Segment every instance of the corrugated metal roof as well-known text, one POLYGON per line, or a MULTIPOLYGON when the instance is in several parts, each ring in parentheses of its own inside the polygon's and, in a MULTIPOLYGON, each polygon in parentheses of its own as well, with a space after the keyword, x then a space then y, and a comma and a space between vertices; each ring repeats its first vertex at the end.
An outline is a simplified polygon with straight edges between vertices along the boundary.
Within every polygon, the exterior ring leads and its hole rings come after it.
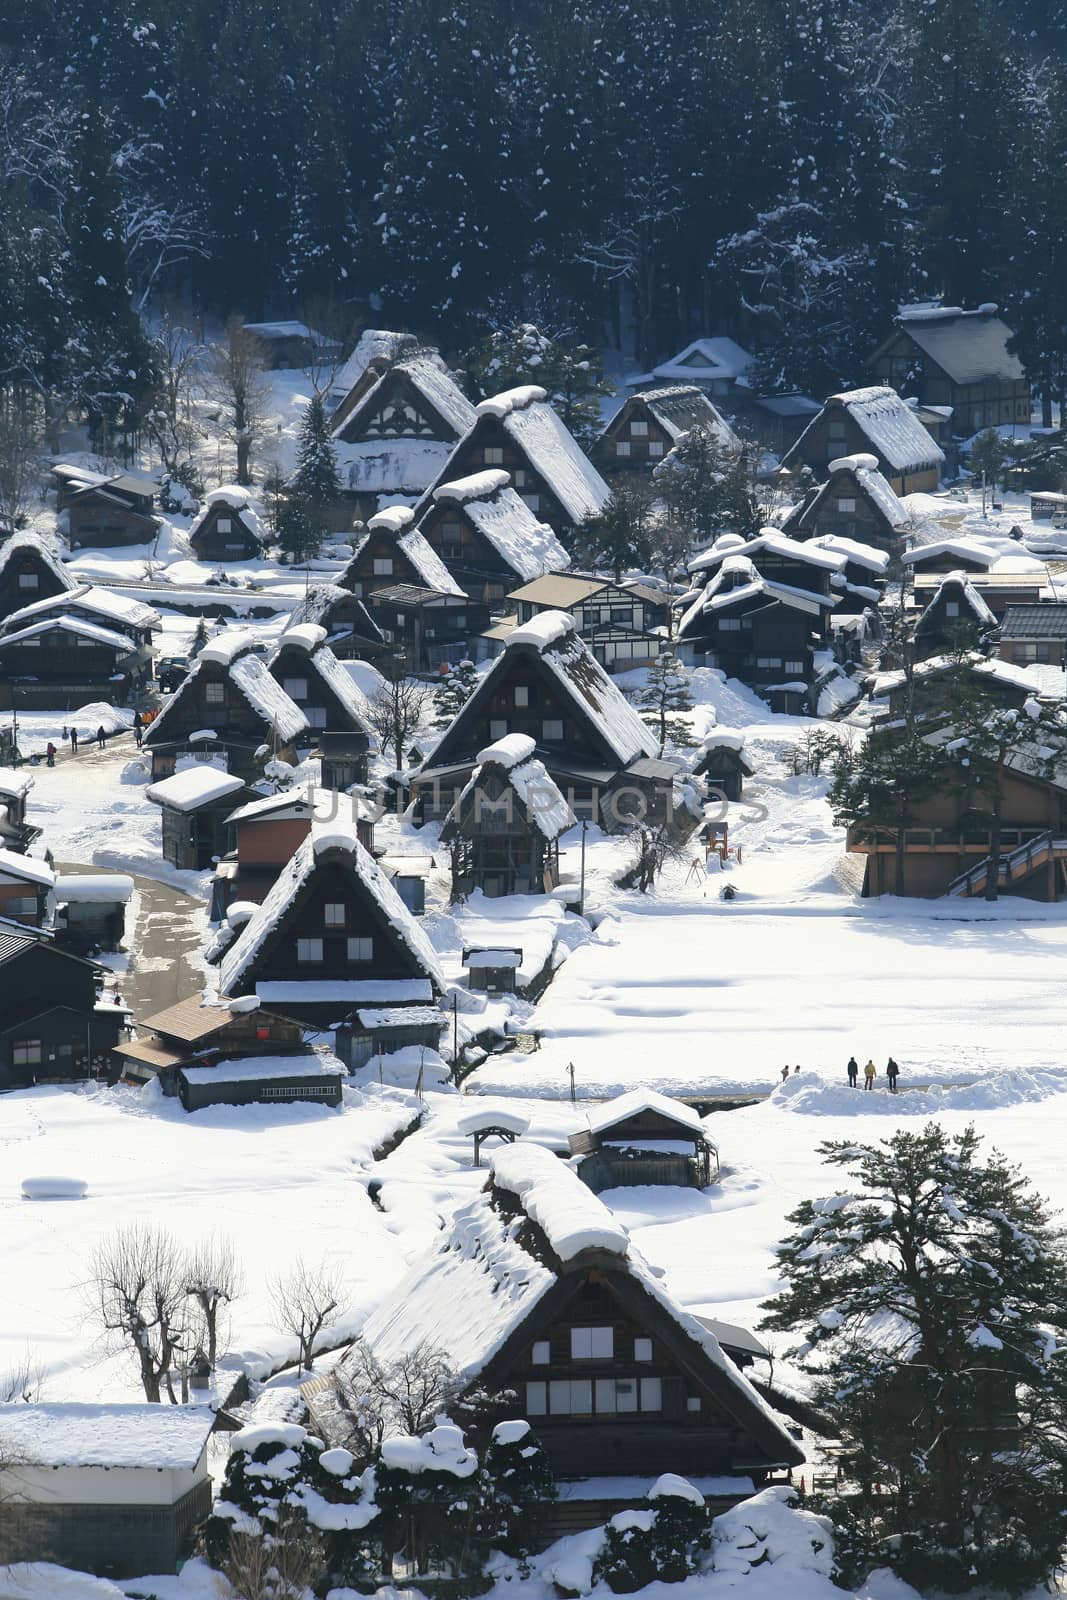
POLYGON ((1001 625, 1001 640, 1014 640, 1067 639, 1067 603, 1050 603, 1036 605, 1012 606, 1007 609, 1001 625))
POLYGON ((29 946, 42 941, 39 936, 30 930, 23 931, 10 927, 2 927, 0 931, 0 962, 4 962, 19 954, 29 946))

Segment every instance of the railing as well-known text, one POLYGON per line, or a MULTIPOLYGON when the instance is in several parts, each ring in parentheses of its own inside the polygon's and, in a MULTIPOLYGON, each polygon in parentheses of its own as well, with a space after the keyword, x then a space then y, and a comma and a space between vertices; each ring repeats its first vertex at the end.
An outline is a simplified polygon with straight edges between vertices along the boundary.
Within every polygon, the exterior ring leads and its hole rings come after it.
MULTIPOLYGON (((1010 883, 1025 876, 1048 860, 1055 848, 1051 834, 1046 832, 1001 855, 998 862, 998 883, 1010 883)), ((957 897, 968 896, 985 888, 988 875, 989 861, 988 856, 951 881, 946 890, 947 895, 957 897)))

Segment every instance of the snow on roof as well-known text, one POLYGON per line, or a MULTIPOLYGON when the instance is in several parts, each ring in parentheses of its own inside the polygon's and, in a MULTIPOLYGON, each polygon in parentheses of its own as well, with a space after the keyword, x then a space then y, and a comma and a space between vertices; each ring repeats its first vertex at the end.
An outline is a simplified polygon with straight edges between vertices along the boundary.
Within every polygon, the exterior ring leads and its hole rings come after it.
POLYGON ((258 999, 265 1005, 292 1003, 319 1004, 336 1003, 340 1010, 362 1005, 377 1006, 429 1004, 434 998, 431 982, 427 979, 294 980, 259 981, 256 991, 258 999))
POLYGON ((636 387, 659 378, 692 382, 696 379, 732 380, 741 377, 751 365, 752 357, 732 339, 724 337, 696 339, 670 359, 658 365, 650 372, 626 379, 628 387, 636 387))
POLYGON ((997 314, 997 305, 987 303, 968 313, 959 307, 912 306, 899 308, 898 319, 907 334, 955 384, 973 384, 988 380, 1019 381, 1026 377, 1019 356, 1009 352, 1007 347, 1013 333, 997 314))
POLYGON ((414 334, 378 329, 365 329, 353 350, 338 373, 331 387, 331 393, 346 395, 363 374, 372 360, 385 360, 391 363, 398 359, 403 351, 414 347, 417 342, 414 334))
POLYGON ((529 760, 533 755, 536 747, 534 739, 528 735, 513 732, 497 740, 477 754, 479 763, 491 761, 509 770, 529 760))
MULTIPOLYGON (((371 710, 366 698, 353 677, 347 672, 330 647, 321 642, 311 653, 310 664, 319 675, 325 686, 333 693, 356 728, 372 737, 371 710)), ((294 632, 301 632, 298 627, 283 634, 282 644, 290 643, 294 632)))
POLYGON ((34 1466, 58 1467, 93 1467, 192 1470, 198 1465, 215 1422, 215 1412, 207 1406, 172 1406, 156 1404, 55 1402, 0 1404, 0 1442, 15 1455, 25 1455, 34 1466))
POLYGON ((278 320, 255 323, 244 323, 244 329, 262 338, 303 338, 309 340, 314 346, 322 348, 336 347, 337 341, 311 328, 303 322, 295 320, 278 320))
MULTIPOLYGON (((1020 667, 1003 660, 972 655, 965 661, 968 671, 979 677, 988 678, 1008 686, 1034 692, 1039 688, 1039 680, 1034 676, 1032 667, 1020 667)), ((933 656, 914 665, 912 672, 915 677, 938 676, 957 669, 959 664, 955 657, 933 656)), ((872 697, 881 697, 904 685, 906 674, 901 668, 875 674, 870 678, 872 697)))
POLYGON ((347 1070, 336 1056, 328 1052, 311 1052, 286 1056, 258 1055, 223 1060, 212 1066, 182 1068, 182 1074, 189 1083, 195 1085, 217 1083, 250 1083, 295 1078, 347 1077, 347 1070))
POLYGON ((79 874, 59 874, 55 880, 53 895, 56 904, 85 903, 127 903, 135 890, 133 878, 124 874, 79 874))
POLYGON ((180 812, 187 812, 241 790, 244 786, 242 780, 206 763, 198 762, 148 787, 145 792, 145 798, 156 804, 163 805, 180 812))
POLYGON ((0 770, 0 797, 11 798, 23 798, 34 786, 34 779, 27 773, 14 770, 8 772, 0 770))
POLYGON ((540 759, 534 757, 535 741, 527 735, 510 733, 479 753, 477 766, 446 818, 442 833, 443 840, 448 830, 457 823, 467 798, 478 788, 484 763, 491 763, 505 769, 509 785, 513 788, 528 818, 550 842, 575 825, 575 817, 562 793, 540 759))
POLYGON ((510 948, 478 947, 464 951, 464 965, 470 970, 499 969, 517 969, 522 966, 523 950, 510 948))
POLYGON ((978 622, 990 626, 996 626, 996 617, 978 591, 970 582, 967 574, 962 571, 955 571, 944 576, 917 626, 921 629, 923 621, 939 603, 948 585, 952 591, 958 590, 960 598, 969 608, 978 622))
POLYGON ((465 1114, 456 1121, 456 1130, 462 1134, 471 1134, 491 1128, 499 1128, 521 1137, 529 1130, 529 1118, 505 1110, 493 1109, 482 1109, 465 1114))
POLYGON ((256 635, 249 629, 237 629, 227 628, 206 643, 198 654, 197 661, 227 666, 241 653, 251 649, 256 643, 256 635))
POLYGON ((385 531, 397 537, 414 522, 414 510, 409 506, 391 506, 378 511, 368 520, 367 527, 373 530, 385 531))
POLYGON ((76 586, 76 581, 41 537, 29 532, 15 532, 0 545, 0 577, 13 558, 32 556, 39 560, 52 574, 65 590, 70 590, 76 586))
POLYGON ((510 415, 515 411, 525 409, 536 403, 547 402, 547 391, 538 385, 522 385, 498 393, 479 402, 475 409, 478 416, 486 415, 502 419, 510 415))
POLYGON ((318 858, 328 852, 339 851, 346 859, 347 869, 376 906, 419 968, 443 990, 445 982, 438 958, 426 934, 402 902, 396 889, 359 841, 355 823, 340 817, 329 821, 313 820, 310 832, 283 869, 256 912, 224 954, 220 964, 220 988, 225 993, 234 992, 258 954, 276 930, 295 897, 313 875, 318 858))
POLYGON ((484 415, 483 408, 508 402, 502 425, 526 455, 535 471, 540 474, 570 520, 576 524, 588 516, 600 514, 610 495, 609 487, 552 407, 545 402, 543 391, 530 387, 482 403, 477 410, 484 415))
POLYGON ((517 1195, 526 1214, 541 1227, 558 1259, 567 1262, 585 1250, 596 1249, 626 1257, 630 1246, 627 1230, 569 1167, 543 1145, 518 1142, 493 1153, 490 1166, 495 1185, 517 1195))
MULTIPOLYGON (((905 526, 909 519, 907 511, 887 480, 879 469, 877 459, 864 453, 836 459, 828 465, 831 477, 838 472, 849 472, 859 488, 887 521, 892 529, 905 526)), ((820 497, 829 491, 829 481, 820 491, 820 497)))
POLYGON ((0 849, 0 876, 33 883, 50 888, 54 883, 55 875, 51 867, 45 861, 15 853, 4 849, 0 849))
POLYGON ((703 1122, 698 1112, 683 1102, 669 1098, 655 1091, 637 1088, 618 1096, 587 1116, 587 1125, 592 1133, 601 1133, 615 1127, 618 1123, 646 1111, 651 1111, 684 1125, 701 1137, 705 1137, 703 1122))
POLYGON ((464 514, 524 583, 546 572, 558 572, 570 566, 570 558, 550 526, 540 522, 523 499, 512 487, 508 473, 492 471, 478 474, 440 486, 432 492, 435 501, 451 499, 462 506, 464 514))
POLYGON ((838 554, 846 555, 847 563, 865 567, 871 571, 880 574, 886 571, 890 558, 887 552, 870 545, 836 534, 823 534, 815 537, 810 542, 819 548, 838 554))
POLYGON ((230 679, 271 728, 282 743, 287 743, 298 738, 309 729, 305 713, 295 704, 271 675, 262 658, 257 655, 241 655, 229 665, 230 679))
POLYGON ((426 588, 458 596, 465 593, 419 529, 412 525, 415 512, 409 507, 393 506, 378 512, 369 520, 366 532, 354 542, 354 552, 349 565, 353 565, 366 547, 372 530, 395 538, 398 549, 414 567, 416 574, 426 588))
MULTIPOLYGON (((577 634, 573 618, 566 613, 549 611, 540 614, 513 631, 507 641, 501 661, 505 661, 509 650, 523 644, 535 646, 560 687, 591 719, 623 767, 641 756, 657 756, 658 745, 654 735, 577 634)), ((493 669, 483 682, 488 683, 493 669)))
POLYGON ((706 734, 701 742, 700 750, 707 751, 718 749, 728 749, 740 752, 744 748, 745 734, 734 731, 723 729, 712 729, 706 734))
POLYGON ((387 1031, 391 1029, 428 1026, 443 1027, 447 1021, 438 1007, 427 1005, 399 1005, 397 1006, 371 1007, 360 1009, 356 1014, 360 1026, 370 1032, 387 1031))
POLYGON ((900 558, 905 565, 913 565, 918 562, 946 555, 963 560, 972 560, 989 568, 998 560, 997 552, 984 542, 961 537, 941 539, 919 545, 904 552, 900 558))
MULTIPOLYGON (((840 405, 846 410, 879 454, 899 473, 936 464, 944 460, 943 452, 915 415, 895 391, 887 387, 872 386, 844 392, 831 396, 828 405, 840 405)), ((798 450, 803 434, 792 450, 798 450)))
POLYGON ((285 643, 303 650, 310 654, 324 644, 328 636, 326 629, 319 624, 303 623, 288 628, 285 633, 285 643))
POLYGON ((249 491, 236 485, 222 487, 212 491, 206 496, 203 505, 189 528, 187 536, 191 541, 208 519, 212 511, 221 504, 226 506, 239 514, 242 524, 263 547, 270 542, 270 537, 251 501, 249 491))
POLYGON ((65 616, 54 616, 17 631, 0 635, 0 650, 31 637, 37 637, 44 633, 58 630, 75 634, 118 651, 131 652, 135 647, 130 637, 75 617, 65 616))
POLYGON ((739 442, 736 435, 701 388, 691 384, 666 386, 646 390, 638 393, 633 398, 644 402, 662 428, 666 431, 673 443, 677 443, 696 427, 713 434, 726 446, 736 447, 739 442))
POLYGON ((691 572, 707 570, 721 564, 725 567, 731 559, 754 556, 764 551, 794 561, 832 572, 842 571, 847 563, 846 555, 821 545, 818 541, 798 541, 781 531, 768 527, 748 541, 741 540, 735 535, 722 536, 712 547, 693 558, 688 565, 691 572))
POLYGON ((406 438, 364 440, 354 443, 333 440, 343 486, 351 491, 384 495, 419 496, 435 481, 450 458, 454 445, 448 441, 406 438))
POLYGON ((151 607, 106 589, 89 585, 80 585, 65 592, 36 601, 10 614, 3 625, 13 631, 23 623, 55 613, 67 614, 68 610, 83 610, 132 627, 157 629, 161 628, 161 617, 151 607))
POLYGON ((353 429, 358 435, 360 416, 375 416, 379 404, 382 387, 392 385, 400 374, 406 377, 426 404, 446 425, 457 439, 469 431, 475 421, 475 408, 466 397, 440 358, 436 356, 420 355, 394 361, 366 392, 335 430, 335 439, 353 429))
POLYGON ((313 585, 294 607, 282 635, 299 626, 310 623, 328 626, 330 617, 335 608, 342 607, 357 616, 357 622, 339 621, 337 626, 350 629, 369 641, 377 642, 383 639, 380 631, 367 611, 365 605, 352 591, 329 582, 313 585))

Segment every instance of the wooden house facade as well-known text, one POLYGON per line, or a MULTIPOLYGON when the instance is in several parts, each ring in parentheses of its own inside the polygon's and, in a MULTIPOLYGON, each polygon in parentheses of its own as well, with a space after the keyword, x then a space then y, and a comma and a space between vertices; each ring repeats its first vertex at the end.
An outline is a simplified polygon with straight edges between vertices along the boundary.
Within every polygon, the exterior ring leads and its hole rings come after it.
POLYGON ((405 584, 460 596, 464 591, 414 523, 414 512, 410 507, 390 506, 371 517, 364 532, 353 535, 353 555, 337 578, 337 585, 364 601, 378 590, 405 584))
POLYGON ((55 881, 55 872, 46 860, 0 849, 0 919, 39 929, 44 926, 48 909, 48 900, 55 881))
POLYGON ((61 465, 52 469, 57 485, 57 508, 60 514, 59 528, 65 534, 72 549, 82 546, 109 547, 154 544, 162 526, 162 519, 153 513, 158 486, 154 481, 126 473, 108 477, 61 465))
POLYGON ((635 813, 669 821, 674 818, 673 779, 678 767, 656 759, 658 746, 654 736, 577 635, 571 615, 552 610, 511 631, 504 649, 439 741, 430 762, 413 775, 412 791, 421 820, 443 819, 457 802, 484 750, 509 734, 526 735, 534 741, 535 753, 576 815, 596 819, 608 830, 629 825, 635 813))
POLYGON ((304 624, 288 627, 268 662, 268 670, 290 700, 300 708, 314 737, 323 731, 342 732, 362 740, 364 757, 360 781, 366 781, 367 758, 374 740, 369 721, 369 708, 361 692, 327 643, 327 631, 322 625, 304 624))
POLYGON ((253 796, 232 810, 226 819, 226 852, 216 868, 213 892, 212 920, 219 921, 236 901, 245 905, 261 903, 285 866, 309 834, 315 815, 327 822, 340 815, 352 823, 363 846, 371 851, 374 841, 373 814, 369 806, 345 794, 300 789, 266 796, 253 796))
POLYGON ((148 787, 145 798, 161 807, 162 858, 181 870, 200 871, 210 867, 227 849, 226 820, 242 795, 251 794, 242 779, 206 762, 197 762, 148 787))
POLYGON ((368 599, 368 607, 390 651, 406 673, 429 673, 467 658, 470 638, 479 634, 488 626, 488 605, 463 595, 401 583, 375 591, 368 599))
POLYGON ((330 421, 333 428, 339 426, 355 403, 390 366, 401 360, 410 358, 420 353, 433 355, 433 351, 421 351, 418 339, 410 332, 376 329, 364 329, 354 347, 331 382, 327 397, 332 408, 330 421))
MULTIPOLYGON (((364 1324, 361 1342, 376 1359, 387 1365, 410 1353, 423 1328, 428 1330, 464 1389, 478 1386, 492 1396, 492 1420, 525 1417, 545 1450, 557 1481, 595 1477, 581 1527, 599 1524, 621 1478, 671 1472, 717 1476, 716 1498, 726 1505, 799 1465, 804 1456, 782 1419, 762 1400, 707 1327, 676 1304, 631 1245, 625 1229, 572 1170, 544 1147, 518 1140, 493 1151, 488 1187, 460 1210, 449 1235, 414 1266, 364 1324)), ((314 1424, 331 1443, 343 1443, 345 1360, 341 1358, 334 1383, 309 1396, 314 1424)), ((545 1545, 565 1529, 553 1518, 565 1514, 563 1501, 540 1531, 545 1545)))
POLYGON ((548 524, 563 539, 588 517, 600 514, 609 496, 609 487, 548 402, 545 390, 534 385, 509 390, 478 404, 474 423, 457 445, 415 509, 418 522, 433 504, 433 490, 490 469, 507 472, 515 491, 540 522, 548 524))
POLYGON ((364 521, 375 514, 383 503, 405 498, 416 500, 436 478, 457 443, 474 424, 475 411, 438 355, 426 351, 387 365, 373 381, 363 381, 335 413, 333 436, 346 504, 352 517, 364 521))
POLYGON ((941 578, 934 593, 916 623, 914 637, 916 656, 921 659, 942 655, 969 632, 973 636, 968 642, 976 643, 994 630, 997 625, 993 612, 964 572, 953 572, 941 578))
POLYGON ((201 561, 225 565, 261 557, 268 542, 268 535, 255 510, 248 491, 235 485, 218 488, 207 495, 200 511, 189 529, 187 537, 196 557, 201 561))
POLYGON ((478 890, 490 897, 548 892, 559 884, 558 838, 575 824, 575 817, 541 761, 535 758, 535 741, 527 735, 511 734, 480 752, 479 764, 445 820, 440 841, 452 851, 452 900, 461 900, 478 890))
POLYGON ((36 601, 50 598, 75 588, 75 580, 43 540, 31 533, 14 533, 0 545, 0 620, 36 601))
POLYGON ((1012 606, 1006 610, 1000 626, 998 654, 1001 660, 1020 666, 1037 664, 1067 667, 1067 603, 1049 602, 1045 604, 1012 606))
POLYGON ((126 1011, 104 995, 105 971, 95 963, 58 948, 50 937, 11 922, 0 925, 0 1089, 24 1088, 39 1082, 67 1081, 108 1074, 112 1050, 125 1031, 126 1011))
POLYGON ((230 1058, 248 1059, 258 1055, 269 1058, 303 1050, 304 1028, 300 1023, 255 1004, 207 1001, 195 994, 138 1022, 143 1031, 137 1037, 120 1041, 115 1052, 123 1080, 142 1084, 158 1077, 163 1094, 174 1097, 179 1091, 178 1072, 185 1067, 207 1067, 230 1058))
POLYGON ((257 994, 262 1002, 300 1020, 325 1026, 344 1021, 359 1007, 431 1003, 444 990, 444 977, 431 944, 386 877, 359 840, 355 823, 341 818, 331 822, 313 821, 311 831, 220 959, 220 990, 229 997, 257 994))
POLYGON ((520 625, 549 610, 565 611, 573 617, 577 631, 600 664, 609 671, 624 671, 648 664, 659 656, 666 644, 665 625, 668 619, 668 601, 663 592, 635 582, 619 583, 593 575, 561 572, 540 577, 513 590, 509 597, 520 625))
POLYGON ((810 491, 791 511, 782 524, 783 531, 800 540, 826 535, 843 537, 873 547, 890 555, 898 555, 903 549, 910 518, 902 503, 879 469, 876 457, 864 453, 830 462, 826 481, 810 491))
POLYGON ((389 646, 362 599, 352 591, 333 583, 323 583, 310 588, 305 596, 293 609, 287 629, 309 625, 325 629, 327 642, 334 655, 341 660, 376 660, 390 654, 389 646))
POLYGON ((578 1175, 596 1194, 613 1187, 650 1185, 707 1188, 718 1173, 718 1155, 716 1145, 707 1137, 700 1114, 690 1106, 649 1090, 635 1089, 610 1100, 587 1114, 585 1128, 569 1136, 570 1153, 577 1158, 578 1175))
POLYGON ((567 568, 571 560, 548 523, 541 522, 512 485, 507 471, 492 469, 437 486, 419 521, 419 531, 461 588, 472 599, 496 609, 516 584, 567 568))
POLYGON ((737 448, 739 441, 723 417, 702 389, 694 385, 671 385, 641 391, 628 397, 602 432, 592 452, 593 460, 606 475, 615 472, 651 472, 686 434, 697 428, 706 432, 728 448, 737 448))
POLYGON ((172 776, 181 756, 193 756, 224 765, 231 774, 248 782, 261 774, 263 749, 276 759, 294 763, 298 744, 310 734, 305 716, 271 676, 248 634, 234 630, 204 646, 178 690, 169 698, 144 735, 143 745, 152 757, 152 781, 172 776))
POLYGON ((98 702, 129 704, 146 688, 151 678, 151 651, 135 645, 127 634, 74 617, 52 615, 26 626, 0 635, 0 701, 7 709, 62 706, 71 709, 98 702))
POLYGON ((844 392, 829 397, 818 414, 782 458, 782 466, 795 471, 807 467, 819 477, 833 462, 847 456, 870 455, 875 458, 878 470, 896 496, 937 488, 945 455, 915 414, 894 389, 887 387, 871 387, 844 392))
POLYGON ((1031 389, 1019 356, 1009 353, 1012 332, 999 316, 995 305, 985 305, 969 312, 956 308, 930 305, 903 308, 892 333, 881 343, 870 359, 869 368, 874 381, 916 398, 925 405, 951 409, 954 434, 965 439, 989 427, 1029 424, 1031 414, 1031 389))

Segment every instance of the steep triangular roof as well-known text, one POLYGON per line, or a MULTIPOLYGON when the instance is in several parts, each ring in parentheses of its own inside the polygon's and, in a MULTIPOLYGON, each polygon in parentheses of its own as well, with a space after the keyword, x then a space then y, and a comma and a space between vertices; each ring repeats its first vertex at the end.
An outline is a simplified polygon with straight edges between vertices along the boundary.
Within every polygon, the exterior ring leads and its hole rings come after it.
POLYGON ((235 629, 205 645, 176 691, 169 698, 156 718, 145 732, 144 743, 148 748, 166 742, 168 726, 178 721, 175 711, 194 690, 201 677, 221 670, 248 706, 262 721, 265 732, 274 732, 282 743, 289 743, 299 738, 309 730, 304 714, 274 680, 261 657, 253 652, 256 640, 243 630, 235 629))
POLYGON ((268 661, 268 670, 279 680, 277 670, 282 655, 290 653, 298 657, 305 672, 318 677, 323 686, 335 697, 350 720, 353 729, 364 733, 371 739, 370 709, 361 691, 329 647, 325 627, 313 624, 290 626, 284 633, 268 661))
POLYGON ((974 588, 965 572, 958 571, 945 575, 932 598, 916 624, 916 637, 927 633, 934 625, 944 603, 955 601, 961 608, 959 621, 968 620, 964 614, 969 612, 970 620, 984 630, 997 627, 996 617, 978 591, 974 588))
POLYGON ((470 826, 477 830, 481 824, 480 808, 470 805, 479 786, 495 775, 513 793, 511 803, 531 828, 536 828, 550 842, 575 825, 576 819, 563 795, 535 753, 535 741, 527 735, 509 734, 478 753, 478 765, 444 821, 440 837, 444 844, 470 826))
POLYGON ((506 679, 520 656, 536 663, 549 677, 555 690, 564 698, 612 767, 623 768, 638 758, 658 756, 658 742, 577 633, 573 617, 560 611, 545 611, 511 632, 501 653, 439 741, 432 758, 433 767, 470 758, 481 742, 473 731, 483 706, 492 701, 501 680, 506 679))
POLYGON ((187 537, 191 543, 213 514, 221 508, 226 508, 236 516, 250 536, 262 547, 269 543, 269 534, 259 518, 248 491, 240 486, 232 485, 213 490, 208 494, 188 531, 187 537))
POLYGON ((454 508, 490 545, 521 581, 528 581, 547 572, 563 572, 570 564, 570 558, 552 528, 538 519, 511 485, 510 475, 503 470, 491 469, 440 485, 431 492, 434 505, 454 508))
POLYGON ((519 1141, 493 1153, 491 1179, 485 1190, 457 1211, 450 1229, 403 1278, 363 1325, 361 1343, 385 1365, 425 1346, 440 1350, 463 1384, 507 1382, 515 1359, 573 1296, 591 1271, 638 1325, 651 1328, 683 1371, 708 1391, 765 1452, 768 1464, 798 1465, 804 1457, 784 1423, 725 1354, 712 1332, 678 1304, 631 1242, 626 1229, 568 1165, 543 1146, 519 1141))
POLYGON ((444 973, 429 939, 400 899, 398 892, 360 842, 354 824, 339 818, 329 821, 313 820, 310 832, 287 863, 264 900, 223 955, 220 964, 220 990, 227 995, 239 994, 255 962, 270 948, 302 906, 320 860, 341 864, 353 888, 370 902, 391 929, 400 948, 405 951, 412 968, 411 976, 429 980, 440 993, 445 987, 444 973))
POLYGON ((1020 358, 1007 350, 1013 332, 997 314, 998 307, 989 303, 969 312, 959 307, 901 307, 896 326, 956 384, 966 385, 987 381, 1021 381, 1026 375, 1020 358))
POLYGON ((328 627, 331 615, 335 608, 343 604, 350 610, 354 608, 356 619, 351 625, 352 631, 372 644, 384 644, 383 635, 361 601, 349 590, 333 583, 323 583, 310 588, 305 596, 297 603, 283 632, 282 637, 293 628, 310 624, 328 627))
POLYGON ((812 521, 832 493, 841 492, 842 480, 847 480, 854 493, 864 498, 893 532, 905 529, 910 521, 909 514, 878 467, 877 459, 872 455, 858 454, 830 461, 827 481, 814 489, 801 503, 794 507, 783 523, 783 530, 789 532, 812 521))
POLYGON ((356 581, 355 568, 373 533, 385 534, 394 541, 399 551, 413 567, 420 583, 427 588, 457 595, 465 593, 414 523, 414 513, 410 507, 392 506, 383 509, 369 519, 366 532, 353 540, 354 553, 338 580, 342 587, 348 587, 349 582, 356 581))
POLYGON ((475 419, 475 410, 441 361, 419 356, 397 362, 390 366, 343 417, 334 431, 335 441, 348 444, 363 442, 371 438, 396 440, 423 437, 422 427, 413 419, 410 428, 404 425, 403 416, 399 414, 395 431, 369 433, 368 426, 395 397, 396 405, 407 388, 413 390, 423 417, 427 415, 436 423, 439 436, 456 441, 471 428, 475 419))
POLYGON ((33 602, 8 615, 0 626, 7 632, 53 616, 86 614, 86 620, 94 621, 98 626, 159 631, 162 626, 161 616, 149 606, 105 588, 86 584, 82 584, 33 602))
POLYGON ((696 427, 715 435, 724 445, 737 446, 739 442, 733 431, 703 390, 694 385, 674 384, 641 390, 628 398, 610 420, 600 435, 601 440, 613 432, 616 425, 624 415, 640 409, 636 402, 642 403, 675 444, 696 427))
POLYGON ((77 582, 41 537, 29 532, 16 532, 0 544, 0 578, 11 561, 22 558, 33 558, 53 577, 61 589, 70 590, 76 587, 77 582))
POLYGON ((803 458, 805 441, 820 425, 824 414, 845 411, 858 427, 874 452, 886 462, 892 471, 903 474, 925 470, 940 465, 945 455, 905 401, 891 388, 874 386, 843 392, 829 397, 821 410, 783 457, 784 463, 803 458))

